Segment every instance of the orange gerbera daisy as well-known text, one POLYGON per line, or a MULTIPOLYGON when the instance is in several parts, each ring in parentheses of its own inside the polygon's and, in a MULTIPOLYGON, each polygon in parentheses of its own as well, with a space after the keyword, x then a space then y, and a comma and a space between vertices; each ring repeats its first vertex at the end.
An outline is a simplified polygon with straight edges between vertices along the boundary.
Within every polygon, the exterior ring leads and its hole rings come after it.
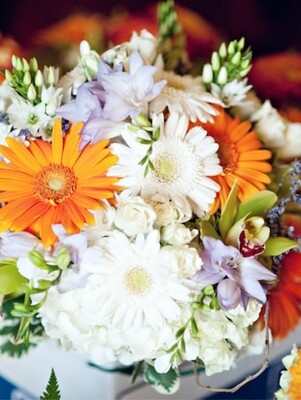
MULTIPOLYGON (((269 318, 268 324, 274 338, 277 339, 283 339, 300 323, 301 315, 301 253, 293 251, 284 256, 281 262, 281 267, 278 274, 279 283, 271 291, 268 295, 268 299, 270 307, 269 318)), ((259 319, 262 329, 264 325, 264 318, 265 306, 263 306, 259 319)))
POLYGON ((87 210, 96 210, 102 206, 101 199, 112 199, 115 192, 121 189, 114 185, 119 179, 115 177, 106 177, 106 171, 117 161, 117 157, 111 154, 107 147, 108 141, 104 141, 86 145, 80 152, 79 147, 80 137, 79 132, 82 127, 82 123, 72 126, 69 133, 63 137, 61 126, 61 120, 57 119, 54 124, 51 143, 38 139, 31 141, 28 147, 10 137, 7 138, 8 147, 0 145, 0 153, 11 162, 7 163, 0 161, 0 202, 6 203, 0 210, 0 231, 8 230, 15 231, 29 231, 38 235, 46 247, 52 245, 57 239, 52 229, 52 224, 62 224, 68 233, 76 233, 86 224, 94 225, 94 216, 87 210))
POLYGON ((216 197, 215 202, 212 207, 211 213, 214 213, 220 206, 224 206, 229 193, 236 180, 237 182, 238 192, 238 196, 241 201, 260 190, 265 189, 265 185, 270 183, 271 179, 267 174, 272 170, 271 166, 267 161, 271 156, 271 152, 261 148, 262 146, 255 131, 250 131, 251 123, 247 121, 241 122, 238 118, 232 119, 222 108, 219 113, 214 119, 213 123, 208 122, 200 125, 207 131, 209 136, 212 136, 219 145, 218 154, 223 171, 222 174, 212 178, 222 187, 219 193, 216 197))

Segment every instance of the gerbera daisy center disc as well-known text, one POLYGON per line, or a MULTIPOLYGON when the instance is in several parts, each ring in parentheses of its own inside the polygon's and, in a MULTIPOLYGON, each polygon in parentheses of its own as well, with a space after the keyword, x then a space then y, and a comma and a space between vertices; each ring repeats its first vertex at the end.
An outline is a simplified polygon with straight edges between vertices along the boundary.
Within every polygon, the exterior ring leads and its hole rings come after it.
POLYGON ((56 205, 63 202, 70 197, 76 191, 77 185, 77 178, 74 174, 73 170, 67 166, 55 164, 50 164, 43 168, 36 176, 35 182, 34 193, 39 199, 45 203, 48 203, 52 205, 56 205))
POLYGON ((125 280, 126 286, 129 292, 134 295, 140 295, 140 296, 144 295, 148 293, 152 285, 152 281, 151 277, 147 271, 143 268, 137 266, 133 268, 127 273, 125 280))
POLYGON ((154 160, 154 173, 156 177, 156 179, 160 182, 170 182, 174 180, 179 176, 178 171, 177 164, 175 159, 172 155, 166 154, 162 154, 154 160))

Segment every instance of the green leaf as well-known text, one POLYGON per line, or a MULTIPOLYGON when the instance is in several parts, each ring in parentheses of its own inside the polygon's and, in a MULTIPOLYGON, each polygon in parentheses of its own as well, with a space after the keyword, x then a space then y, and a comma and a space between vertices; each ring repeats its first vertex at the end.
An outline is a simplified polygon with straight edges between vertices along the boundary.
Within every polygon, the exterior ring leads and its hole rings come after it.
POLYGON ((153 366, 147 364, 144 371, 143 377, 145 381, 159 393, 167 394, 171 394, 175 393, 178 389, 180 385, 180 381, 179 374, 178 370, 172 368, 166 373, 158 373, 153 366))
POLYGON ((239 205, 237 215, 236 213, 235 222, 242 218, 246 216, 250 217, 255 216, 260 216, 264 217, 267 211, 273 207, 277 201, 277 195, 273 192, 266 190, 256 193, 248 198, 239 205))
POLYGON ((236 183, 232 188, 228 196, 225 206, 222 211, 219 223, 219 228, 222 238, 225 238, 228 232, 232 226, 234 222, 238 207, 237 190, 237 188, 236 183))
POLYGON ((200 224, 200 228, 201 238, 205 237, 203 236, 208 236, 212 237, 216 239, 220 239, 220 237, 212 225, 209 221, 201 221, 200 224))
POLYGON ((51 373, 46 390, 40 398, 40 400, 59 400, 61 399, 60 392, 56 376, 54 371, 52 367, 51 373))
POLYGON ((261 255, 266 256, 277 256, 298 246, 299 244, 298 242, 285 237, 270 237, 266 242, 266 247, 264 253, 261 255))
POLYGON ((29 281, 19 273, 15 262, 14 264, 10 263, 6 264, 5 262, 0 264, 0 294, 5 295, 21 290, 22 290, 23 286, 29 281))

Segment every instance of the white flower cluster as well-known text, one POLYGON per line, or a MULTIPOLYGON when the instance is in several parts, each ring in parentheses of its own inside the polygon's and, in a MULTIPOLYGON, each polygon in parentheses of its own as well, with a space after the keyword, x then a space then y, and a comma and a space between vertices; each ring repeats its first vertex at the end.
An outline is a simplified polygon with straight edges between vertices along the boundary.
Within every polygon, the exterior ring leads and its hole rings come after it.
POLYGON ((256 300, 250 301, 246 311, 240 306, 230 312, 219 310, 197 310, 194 315, 197 326, 197 333, 192 331, 187 324, 191 316, 192 307, 198 288, 190 279, 202 266, 202 261, 193 243, 195 236, 199 234, 198 229, 189 229, 182 222, 188 218, 171 202, 166 203, 154 202, 148 203, 138 196, 119 200, 116 210, 109 207, 96 213, 97 226, 85 229, 81 234, 67 237, 64 242, 71 253, 81 243, 77 261, 73 269, 63 271, 59 286, 52 287, 48 292, 46 301, 39 311, 47 335, 60 341, 67 348, 73 348, 87 355, 94 363, 101 364, 113 361, 129 364, 143 359, 153 363, 158 372, 165 372, 172 366, 177 367, 182 362, 173 358, 170 350, 175 343, 175 335, 180 326, 188 326, 183 335, 186 350, 181 352, 183 360, 194 360, 199 357, 204 363, 207 375, 229 369, 241 349, 248 345, 249 338, 248 333, 249 328, 258 317, 261 306, 256 300))

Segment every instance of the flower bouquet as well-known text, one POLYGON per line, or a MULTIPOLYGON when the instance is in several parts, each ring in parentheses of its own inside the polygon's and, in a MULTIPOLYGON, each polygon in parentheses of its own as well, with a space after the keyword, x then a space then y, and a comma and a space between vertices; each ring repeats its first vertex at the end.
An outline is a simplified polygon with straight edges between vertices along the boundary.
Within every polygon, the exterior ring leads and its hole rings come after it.
POLYGON ((52 337, 67 349, 74 349, 86 355, 92 364, 102 366, 113 362, 132 367, 134 377, 138 375, 160 392, 173 393, 179 387, 182 368, 191 363, 197 374, 201 371, 208 375, 230 369, 240 357, 263 352, 273 337, 282 338, 299 323, 301 298, 299 238, 294 229, 300 210, 300 147, 294 146, 294 138, 300 134, 300 126, 283 118, 269 101, 261 101, 248 81, 252 55, 243 38, 222 44, 193 76, 184 37, 173 2, 168 0, 158 4, 158 32, 156 36, 145 30, 133 33, 131 39, 99 54, 85 41, 81 42, 78 62, 73 69, 62 76, 55 66, 40 68, 35 57, 28 60, 13 56, 11 70, 7 70, 0 91, 1 122, 0 169, 0 255, 0 291, 2 295, 1 352, 17 357, 41 340, 52 337))

